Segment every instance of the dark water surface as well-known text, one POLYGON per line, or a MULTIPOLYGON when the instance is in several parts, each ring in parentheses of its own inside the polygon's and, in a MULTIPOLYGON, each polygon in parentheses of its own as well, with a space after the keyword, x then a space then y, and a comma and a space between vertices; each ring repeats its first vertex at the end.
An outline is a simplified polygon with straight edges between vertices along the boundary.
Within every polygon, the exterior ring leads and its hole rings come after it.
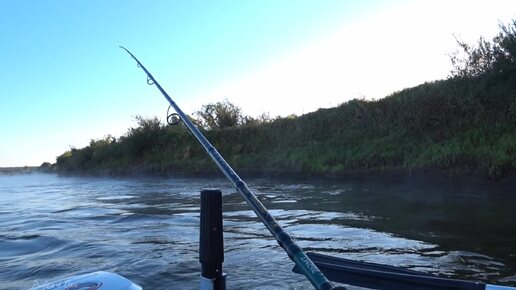
MULTIPOLYGON (((24 289, 51 279, 104 269, 121 274, 149 289, 199 289, 198 241, 199 229, 199 191, 208 187, 220 188, 223 192, 224 211, 225 267, 228 289, 312 289, 303 276, 291 273, 292 264, 240 196, 224 179, 132 178, 119 179, 83 177, 63 177, 47 174, 0 175, 0 289, 24 289)), ((400 266, 450 277, 472 279, 516 286, 516 189, 504 184, 399 181, 368 182, 341 182, 319 181, 309 182, 254 179, 247 183, 284 227, 304 249, 354 259, 400 266)))

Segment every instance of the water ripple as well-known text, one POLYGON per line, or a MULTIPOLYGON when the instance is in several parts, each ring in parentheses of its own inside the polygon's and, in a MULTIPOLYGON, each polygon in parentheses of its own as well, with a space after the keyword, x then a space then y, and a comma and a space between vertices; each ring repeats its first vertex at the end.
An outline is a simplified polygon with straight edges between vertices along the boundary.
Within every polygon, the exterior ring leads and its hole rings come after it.
MULTIPOLYGON (((305 289, 311 287, 305 278, 291 272, 292 262, 239 195, 224 179, 153 178, 121 179, 82 177, 61 177, 54 175, 35 174, 0 177, 0 281, 3 289, 29 289, 34 282, 99 270, 113 271, 126 276, 148 289, 199 289, 199 191, 205 188, 222 188, 223 194, 225 259, 224 268, 228 275, 228 289, 305 289)), ((279 222, 305 250, 320 252, 352 259, 398 266, 454 278, 463 278, 516 285, 515 271, 516 259, 512 250, 516 237, 507 230, 514 221, 512 203, 490 199, 482 192, 457 188, 444 188, 424 193, 425 199, 420 200, 405 193, 411 188, 390 184, 282 182, 256 178, 248 183, 279 222), (495 211, 500 232, 482 235, 497 227, 482 227, 482 221, 495 211), (484 210, 475 204, 480 200, 484 205, 493 205, 497 210, 484 210)))

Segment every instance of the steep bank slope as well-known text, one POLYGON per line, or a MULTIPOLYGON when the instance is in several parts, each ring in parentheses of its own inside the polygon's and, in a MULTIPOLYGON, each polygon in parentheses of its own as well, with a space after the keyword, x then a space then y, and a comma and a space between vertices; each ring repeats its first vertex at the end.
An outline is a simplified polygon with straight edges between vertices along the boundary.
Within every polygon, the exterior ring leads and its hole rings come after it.
MULTIPOLYGON (((331 109, 323 109, 299 117, 278 119, 268 124, 243 126, 236 128, 206 131, 206 135, 236 170, 264 174, 325 175, 335 176, 372 171, 384 171, 437 170, 449 173, 464 172, 481 173, 492 178, 502 178, 516 167, 516 78, 512 76, 495 80, 484 76, 466 79, 456 78, 425 84, 398 92, 378 101, 353 100, 331 109)), ((141 173, 161 174, 180 173, 190 174, 216 172, 216 168, 183 126, 163 126, 157 119, 139 120, 139 126, 128 131, 126 135, 116 140, 112 138, 91 141, 90 146, 80 149, 73 149, 57 158, 56 169, 61 172, 122 174, 141 173)))

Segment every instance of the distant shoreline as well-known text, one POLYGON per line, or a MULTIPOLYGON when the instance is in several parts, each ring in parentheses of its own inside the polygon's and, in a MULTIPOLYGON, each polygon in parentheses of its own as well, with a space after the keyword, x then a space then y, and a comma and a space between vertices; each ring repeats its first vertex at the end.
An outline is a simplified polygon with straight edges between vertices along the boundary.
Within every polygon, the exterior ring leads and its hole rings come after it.
POLYGON ((42 169, 38 166, 25 166, 21 167, 0 167, 0 174, 11 174, 26 173, 30 173, 36 171, 42 171, 42 169))

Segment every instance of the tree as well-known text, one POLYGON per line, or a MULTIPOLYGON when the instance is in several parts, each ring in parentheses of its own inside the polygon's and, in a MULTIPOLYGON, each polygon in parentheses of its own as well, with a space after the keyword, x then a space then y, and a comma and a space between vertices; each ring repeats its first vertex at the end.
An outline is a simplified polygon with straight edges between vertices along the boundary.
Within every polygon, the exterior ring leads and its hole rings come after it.
POLYGON ((136 116, 136 120, 139 126, 135 128, 130 128, 125 137, 122 138, 124 142, 124 147, 129 150, 129 155, 138 158, 145 152, 153 149, 160 146, 163 142, 163 137, 165 132, 165 128, 157 117, 149 118, 145 118, 141 116, 136 116))
POLYGON ((516 71, 516 20, 512 20, 508 25, 500 24, 500 33, 491 40, 493 41, 488 41, 481 37, 476 46, 472 46, 459 39, 456 40, 460 50, 455 52, 450 55, 453 68, 451 73, 453 77, 466 78, 477 77, 482 75, 501 76, 513 75, 516 71))
POLYGON ((40 169, 47 171, 51 169, 52 168, 52 164, 48 162, 44 162, 40 165, 40 169))
POLYGON ((199 119, 199 124, 206 129, 212 130, 215 129, 223 129, 238 126, 244 124, 245 118, 242 113, 241 108, 231 103, 226 99, 224 101, 215 103, 210 103, 202 106, 201 110, 200 110, 195 113, 199 119))

